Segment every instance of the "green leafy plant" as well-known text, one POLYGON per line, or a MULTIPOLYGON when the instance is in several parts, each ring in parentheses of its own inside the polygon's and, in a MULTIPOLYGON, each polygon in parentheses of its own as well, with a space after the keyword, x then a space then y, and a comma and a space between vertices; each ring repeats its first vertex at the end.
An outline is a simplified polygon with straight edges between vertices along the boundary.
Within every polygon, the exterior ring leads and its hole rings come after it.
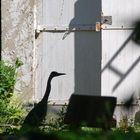
POLYGON ((12 64, 8 62, 0 61, 0 99, 8 100, 11 96, 14 90, 14 86, 16 82, 16 72, 17 68, 18 68, 22 65, 23 65, 22 61, 18 60, 20 59, 18 58, 16 59, 14 64, 12 64))
POLYGON ((55 131, 64 130, 65 129, 66 130, 67 129, 67 125, 64 124, 64 118, 66 111, 67 106, 65 104, 64 107, 63 105, 61 109, 57 114, 57 116, 50 115, 52 116, 48 119, 50 120, 45 120, 43 126, 42 124, 41 130, 45 131, 46 132, 55 131))
POLYGON ((12 93, 14 89, 15 81, 16 81, 15 78, 15 72, 16 68, 15 67, 11 65, 7 65, 4 61, 1 61, 0 64, 0 99, 9 99, 10 96, 11 98, 11 94, 9 93, 12 93))
POLYGON ((18 59, 16 59, 14 63, 15 64, 7 63, 9 62, 0 61, 0 125, 1 127, 0 131, 3 132, 8 131, 9 134, 9 131, 14 129, 15 125, 19 125, 22 121, 22 119, 25 113, 25 111, 20 103, 21 102, 17 102, 19 99, 18 94, 14 93, 14 88, 16 81, 16 77, 17 71, 16 73, 17 68, 21 66, 23 63, 18 59))

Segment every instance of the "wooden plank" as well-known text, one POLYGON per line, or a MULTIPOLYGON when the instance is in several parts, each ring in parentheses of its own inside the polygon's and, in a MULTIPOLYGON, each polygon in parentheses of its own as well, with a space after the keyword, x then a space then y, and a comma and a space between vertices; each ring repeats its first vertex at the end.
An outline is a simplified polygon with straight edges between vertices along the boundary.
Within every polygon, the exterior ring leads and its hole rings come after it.
POLYGON ((116 96, 118 97, 118 101, 121 102, 131 94, 134 93, 138 98, 140 90, 139 84, 140 78, 139 75, 138 77, 140 70, 140 46, 136 45, 135 43, 131 41, 126 44, 126 46, 122 46, 124 42, 128 37, 131 33, 133 31, 115 30, 105 30, 103 31, 102 32, 102 42, 103 40, 102 47, 102 70, 103 68, 102 75, 102 95, 111 95, 116 96), (117 51, 120 50, 119 52, 117 51))
MULTIPOLYGON (((37 80, 37 89, 36 93, 39 100, 44 94, 48 77, 51 71, 65 72, 67 75, 62 77, 56 78, 52 81, 52 89, 51 94, 49 100, 54 101, 68 100, 72 93, 83 94, 101 95, 101 76, 100 72, 101 68, 101 32, 96 32, 91 29, 86 31, 84 30, 75 30, 72 32, 67 33, 67 31, 61 32, 43 32, 38 36, 42 35, 42 44, 38 45, 38 54, 40 51, 40 57, 37 65, 41 66, 37 69, 37 78, 35 79, 40 79, 39 81, 37 80)), ((63 26, 71 28, 76 26, 77 27, 90 26, 94 25, 99 21, 100 23, 101 17, 101 13, 100 15, 101 7, 101 0, 73 0, 69 1, 63 0, 43 0, 43 21, 42 25, 46 26, 63 27, 63 26)))
POLYGON ((125 28, 129 28, 134 27, 133 23, 138 20, 139 20, 140 16, 140 1, 138 0, 132 0, 134 1, 126 0, 102 0, 102 14, 105 16, 112 16, 112 25, 109 25, 105 24, 106 28, 123 28, 121 27, 125 28))

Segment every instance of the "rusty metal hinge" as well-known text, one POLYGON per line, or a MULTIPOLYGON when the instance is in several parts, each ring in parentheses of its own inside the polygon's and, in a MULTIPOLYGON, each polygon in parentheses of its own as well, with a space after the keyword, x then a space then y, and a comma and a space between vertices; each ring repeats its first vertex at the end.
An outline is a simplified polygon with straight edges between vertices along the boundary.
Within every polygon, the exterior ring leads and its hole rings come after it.
POLYGON ((96 22, 95 32, 96 31, 97 32, 101 31, 101 27, 102 29, 101 24, 100 22, 96 22))

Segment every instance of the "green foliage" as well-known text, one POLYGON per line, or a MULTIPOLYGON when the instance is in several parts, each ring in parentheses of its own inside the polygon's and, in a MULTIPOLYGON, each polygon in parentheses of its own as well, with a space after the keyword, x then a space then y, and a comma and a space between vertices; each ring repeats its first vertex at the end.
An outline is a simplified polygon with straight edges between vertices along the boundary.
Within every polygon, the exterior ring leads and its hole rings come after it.
POLYGON ((64 124, 64 118, 66 111, 67 106, 65 104, 57 114, 57 117, 53 117, 53 115, 46 124, 46 120, 47 121, 46 119, 42 128, 41 126, 41 130, 45 131, 46 132, 55 131, 64 130, 62 129, 67 129, 67 125, 64 124))
POLYGON ((15 125, 19 125, 20 124, 25 113, 25 112, 20 103, 19 100, 18 94, 12 93, 14 92, 14 88, 16 81, 16 72, 17 68, 21 66, 22 64, 20 60, 18 59, 17 58, 14 64, 10 64, 3 61, 0 62, 0 127, 0 131, 3 132, 7 131, 9 133, 10 129, 12 132, 14 128, 15 129, 13 126, 15 125))
POLYGON ((22 65, 24 64, 17 58, 15 61, 15 63, 13 64, 7 63, 9 62, 0 61, 0 99, 3 99, 8 101, 9 103, 9 100, 8 100, 11 96, 12 94, 10 93, 13 93, 15 82, 16 84, 16 69, 22 65))
POLYGON ((15 74, 16 68, 12 65, 8 65, 3 61, 1 61, 0 64, 0 99, 7 99, 12 96, 11 95, 10 93, 12 93, 14 89, 15 81, 16 83, 15 74))
POLYGON ((19 125, 21 123, 22 119, 23 115, 24 117, 25 111, 20 103, 14 101, 17 100, 18 100, 18 96, 14 93, 14 95, 13 93, 10 99, 9 98, 10 102, 8 103, 6 103, 5 100, 0 100, 0 124, 4 124, 19 125))
POLYGON ((140 123, 138 123, 134 125, 134 130, 135 132, 139 132, 140 134, 140 123))
POLYGON ((89 131, 91 132, 87 131, 79 130, 74 131, 70 130, 72 131, 66 130, 68 131, 64 130, 66 131, 63 130, 59 131, 53 131, 45 132, 38 130, 33 130, 25 134, 26 138, 31 140, 35 139, 44 140, 46 139, 51 140, 139 140, 140 136, 140 133, 137 133, 133 131, 133 132, 126 133, 119 131, 110 131, 106 132, 98 131, 99 132, 95 131, 89 131))
POLYGON ((96 133, 93 132, 91 133, 80 131, 81 132, 76 132, 72 131, 74 132, 61 132, 52 134, 58 139, 61 140, 126 140, 124 139, 131 140, 139 140, 140 136, 140 133, 128 133, 114 132, 110 132, 102 133, 104 132, 96 133))

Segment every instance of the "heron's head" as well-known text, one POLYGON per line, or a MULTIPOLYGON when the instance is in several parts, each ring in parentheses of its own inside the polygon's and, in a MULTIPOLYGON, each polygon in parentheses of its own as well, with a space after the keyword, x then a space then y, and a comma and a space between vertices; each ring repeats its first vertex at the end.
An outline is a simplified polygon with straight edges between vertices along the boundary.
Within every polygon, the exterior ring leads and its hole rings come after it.
POLYGON ((55 71, 52 71, 50 75, 52 78, 55 77, 63 75, 67 75, 64 73, 59 73, 55 71))

